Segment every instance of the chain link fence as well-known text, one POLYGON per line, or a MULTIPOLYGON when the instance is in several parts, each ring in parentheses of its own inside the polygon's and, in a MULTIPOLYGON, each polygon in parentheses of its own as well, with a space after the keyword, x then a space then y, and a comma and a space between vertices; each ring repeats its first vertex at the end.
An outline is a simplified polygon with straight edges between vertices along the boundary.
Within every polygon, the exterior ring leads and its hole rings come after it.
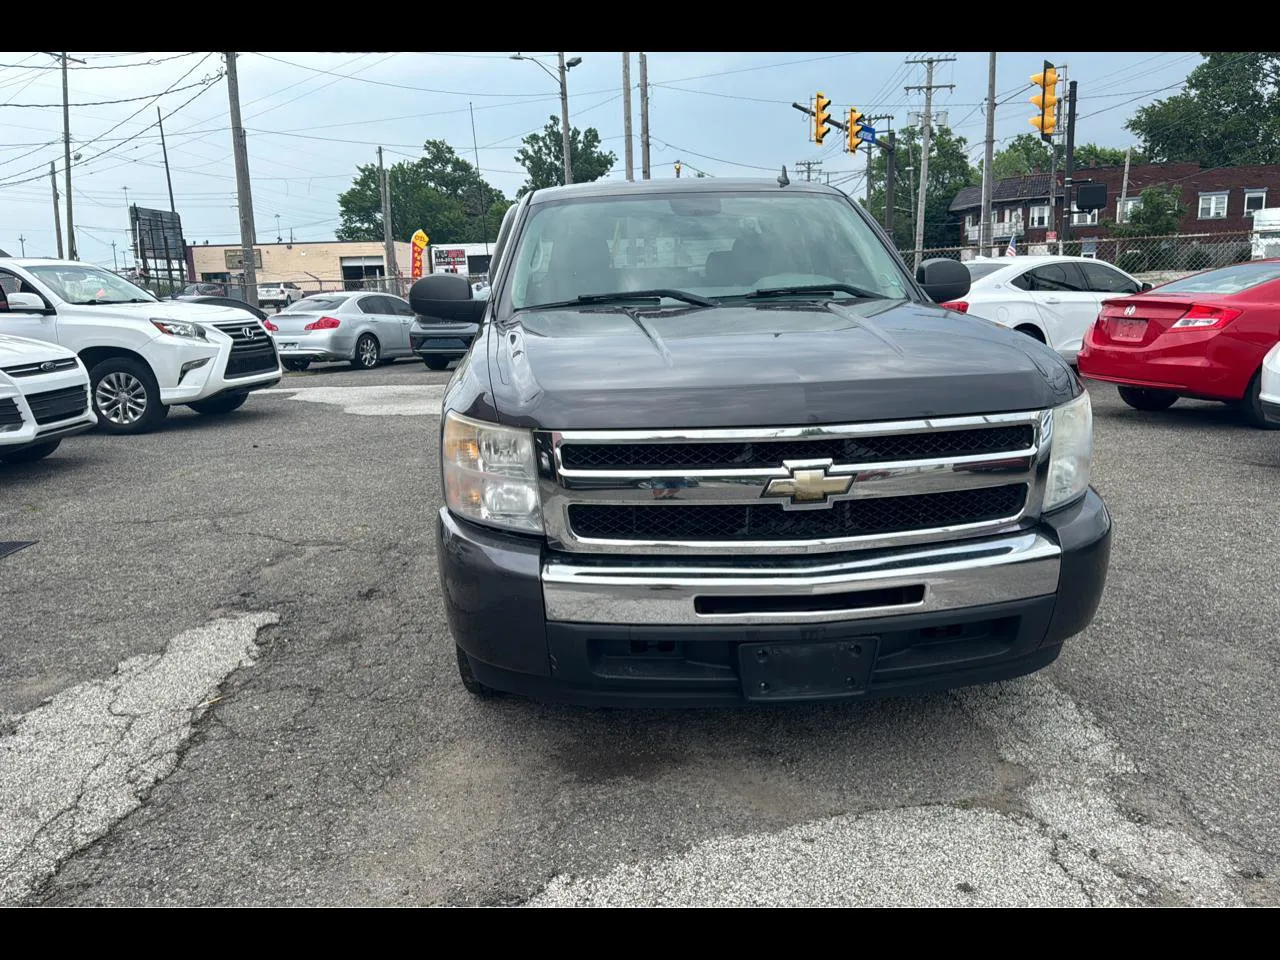
MULTIPOLYGON (((384 293, 406 298, 414 281, 409 278, 386 277, 334 278, 310 277, 286 281, 293 299, 329 292, 354 291, 384 293)), ((247 291, 242 283, 223 281, 193 281, 183 284, 176 282, 170 283, 167 278, 131 278, 131 281, 161 299, 177 296, 215 296, 247 301, 247 291)), ((466 276, 471 285, 488 285, 488 273, 466 276)), ((270 282, 258 282, 258 291, 279 286, 270 282)), ((265 301, 260 294, 259 301, 265 301)))

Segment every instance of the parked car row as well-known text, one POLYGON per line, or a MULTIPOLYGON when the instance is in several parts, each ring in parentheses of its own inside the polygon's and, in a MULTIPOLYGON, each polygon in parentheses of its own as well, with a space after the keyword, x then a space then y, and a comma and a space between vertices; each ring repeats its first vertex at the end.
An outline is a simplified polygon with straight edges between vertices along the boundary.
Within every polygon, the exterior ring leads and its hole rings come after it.
POLYGON ((242 303, 215 297, 200 302, 159 299, 115 273, 83 262, 0 257, 0 451, 0 459, 38 459, 53 452, 64 437, 95 425, 108 433, 137 434, 156 428, 174 405, 185 405, 203 415, 223 415, 242 406, 251 392, 278 383, 283 375, 277 351, 258 313, 242 303))

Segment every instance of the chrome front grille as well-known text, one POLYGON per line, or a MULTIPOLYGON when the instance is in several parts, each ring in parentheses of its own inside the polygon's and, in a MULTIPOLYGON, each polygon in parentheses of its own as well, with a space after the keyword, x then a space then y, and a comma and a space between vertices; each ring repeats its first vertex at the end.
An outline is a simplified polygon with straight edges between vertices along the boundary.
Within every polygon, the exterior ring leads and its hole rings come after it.
POLYGON ((988 416, 813 427, 672 431, 572 431, 539 433, 543 511, 551 545, 572 552, 625 554, 820 553, 895 546, 991 534, 1016 527, 1027 517, 1038 515, 1047 468, 1051 419, 1039 411, 988 416))

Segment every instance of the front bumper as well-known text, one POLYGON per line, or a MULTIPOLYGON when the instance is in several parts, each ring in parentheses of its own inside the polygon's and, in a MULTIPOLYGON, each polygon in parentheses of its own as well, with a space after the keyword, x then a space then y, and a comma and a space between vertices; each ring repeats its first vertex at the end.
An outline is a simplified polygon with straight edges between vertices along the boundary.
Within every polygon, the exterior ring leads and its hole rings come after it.
POLYGON ((14 453, 23 449, 88 431, 96 426, 97 418, 89 401, 89 381, 83 367, 36 377, 10 378, 0 375, 0 455, 14 453), (61 409, 69 414, 51 419, 45 410, 39 419, 31 406, 33 401, 40 406, 39 397, 57 392, 66 393, 83 390, 84 406, 78 409, 80 403, 68 404, 61 409), (15 409, 19 423, 13 423, 15 409))
POLYGON ((839 699, 917 693, 1007 678, 1039 670, 1057 657, 1063 642, 1091 622, 1105 588, 1112 524, 1102 500, 1091 490, 1082 501, 1014 534, 949 544, 816 558, 742 557, 735 561, 588 557, 554 553, 538 542, 470 525, 441 510, 438 523, 440 574, 449 626, 479 681, 496 689, 582 705, 695 706, 756 700, 839 699))
POLYGON ((464 356, 470 348, 479 330, 478 324, 468 323, 433 323, 429 325, 415 323, 410 330, 410 347, 412 352, 420 357, 431 356, 446 356, 455 358, 464 356))
POLYGON ((283 371, 277 358, 270 367, 244 375, 238 373, 227 375, 232 362, 233 341, 228 335, 214 332, 206 342, 163 336, 158 337, 149 344, 145 355, 156 375, 160 390, 161 402, 167 405, 187 404, 212 398, 226 393, 247 392, 272 386, 283 378, 283 371))

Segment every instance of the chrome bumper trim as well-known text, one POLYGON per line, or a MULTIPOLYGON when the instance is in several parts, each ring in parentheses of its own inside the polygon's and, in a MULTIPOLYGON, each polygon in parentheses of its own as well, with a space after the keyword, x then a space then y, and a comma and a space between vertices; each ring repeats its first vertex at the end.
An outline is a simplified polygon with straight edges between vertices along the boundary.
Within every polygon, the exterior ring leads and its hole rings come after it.
POLYGON ((929 548, 914 548, 832 561, 778 563, 772 566, 729 566, 714 560, 706 564, 602 561, 587 564, 554 557, 544 562, 541 574, 546 615, 550 621, 610 624, 750 624, 811 623, 864 619, 902 613, 923 613, 1020 600, 1053 594, 1058 588, 1061 551, 1057 544, 1037 532, 1025 533, 929 548), (893 589, 915 592, 918 599, 874 606, 776 612, 750 611, 750 598, 807 598, 893 589), (699 598, 734 598, 742 613, 699 613, 699 598))

